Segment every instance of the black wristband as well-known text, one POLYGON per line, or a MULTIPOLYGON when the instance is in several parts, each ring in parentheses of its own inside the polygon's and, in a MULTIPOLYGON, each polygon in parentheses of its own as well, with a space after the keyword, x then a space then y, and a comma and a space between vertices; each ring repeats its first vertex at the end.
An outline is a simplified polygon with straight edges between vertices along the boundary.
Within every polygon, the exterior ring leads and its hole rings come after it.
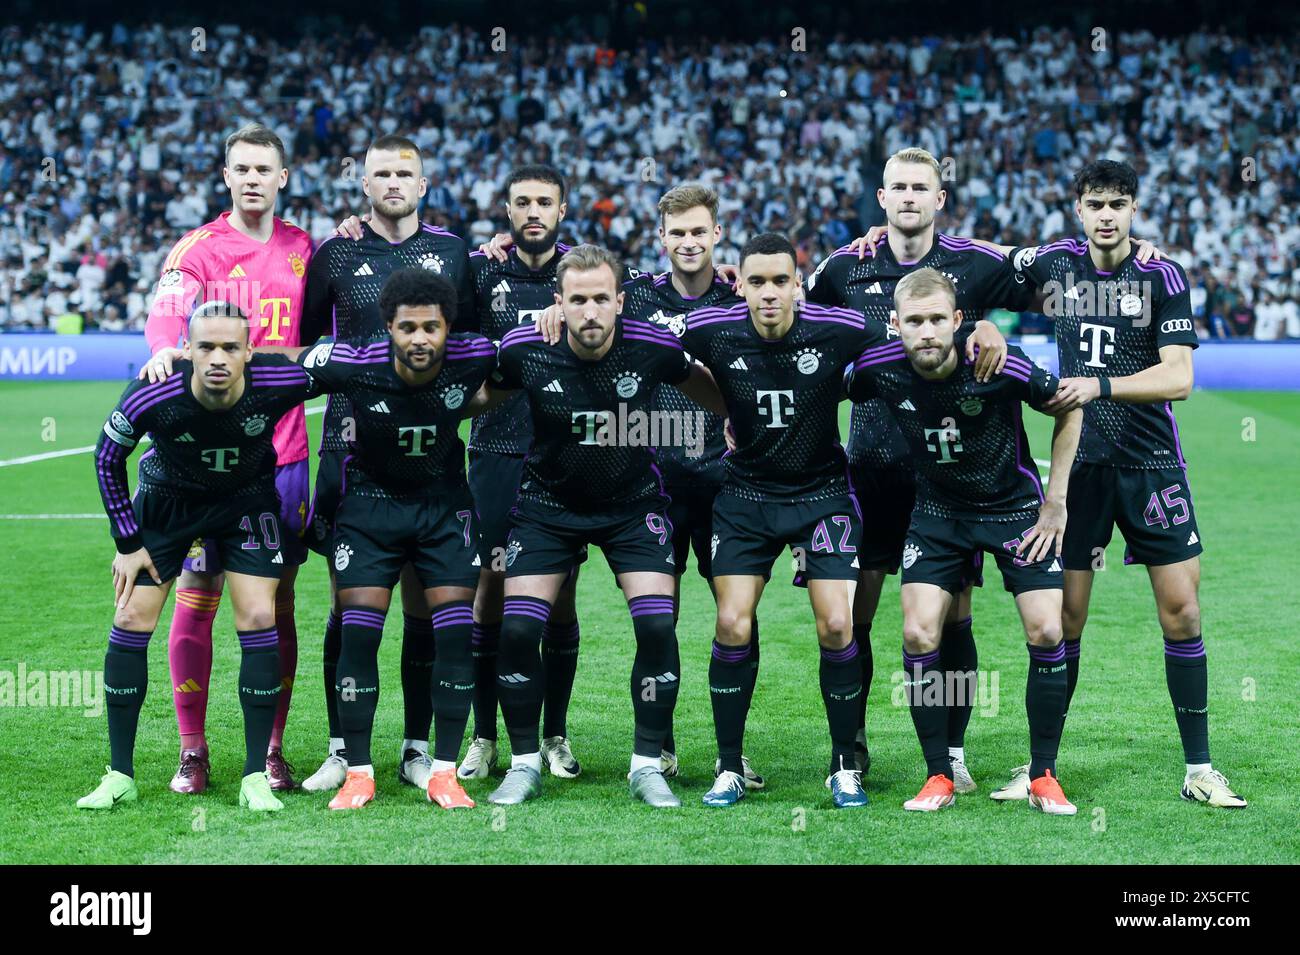
POLYGON ((1112 391, 1110 377, 1098 377, 1099 387, 1099 396, 1102 398, 1109 398, 1112 391))

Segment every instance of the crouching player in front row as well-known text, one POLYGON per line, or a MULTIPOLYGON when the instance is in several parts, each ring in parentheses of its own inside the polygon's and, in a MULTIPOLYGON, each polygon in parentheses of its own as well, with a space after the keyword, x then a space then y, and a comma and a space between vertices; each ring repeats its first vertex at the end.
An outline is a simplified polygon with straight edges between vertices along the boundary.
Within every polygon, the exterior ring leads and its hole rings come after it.
POLYGON ((239 805, 258 811, 282 810, 266 776, 266 755, 281 689, 274 596, 285 563, 275 478, 276 452, 272 441, 276 423, 309 395, 311 385, 305 372, 283 355, 252 355, 247 317, 233 304, 212 300, 197 307, 189 320, 184 358, 161 382, 131 381, 105 425, 94 455, 99 486, 118 553, 112 567, 117 602, 104 667, 111 760, 98 788, 78 801, 79 808, 104 809, 138 798, 132 755, 147 682, 147 647, 172 584, 193 541, 202 537, 215 544, 226 572, 242 654, 237 688, 245 723, 246 760, 239 794, 239 805), (144 434, 152 434, 153 446, 141 459, 139 486, 133 502, 128 489, 126 460, 144 434))
POLYGON ((413 566, 431 610, 435 650, 432 677, 434 748, 427 798, 444 809, 475 806, 456 779, 456 763, 469 715, 475 684, 471 645, 473 599, 481 565, 477 521, 466 478, 464 447, 457 432, 460 420, 497 363, 491 341, 474 334, 449 334, 458 300, 456 289, 447 279, 422 269, 395 271, 384 284, 377 303, 390 337, 368 345, 321 344, 301 358, 318 391, 345 395, 352 405, 356 428, 340 483, 344 490, 334 521, 333 564, 342 616, 342 642, 335 689, 348 760, 347 779, 329 804, 331 809, 359 809, 376 796, 370 745, 379 692, 378 651, 392 592, 407 562, 413 566))
POLYGON ((970 687, 946 687, 938 661, 941 635, 949 606, 963 585, 963 570, 975 554, 994 553, 1007 590, 1014 594, 1027 639, 1030 659, 1026 695, 1030 740, 1030 805, 1049 814, 1075 814, 1058 783, 1055 764, 1066 703, 1067 684, 1062 641, 1062 569, 1059 561, 1066 522, 1065 496, 1082 423, 1078 409, 1057 415, 1052 444, 1050 493, 1045 500, 1021 420, 1021 402, 1041 412, 1058 389, 1058 379, 1033 365, 1019 348, 1010 347, 1004 372, 985 384, 977 383, 972 367, 952 342, 962 317, 951 280, 929 267, 907 274, 896 286, 892 321, 902 339, 867 349, 846 372, 846 389, 851 400, 883 399, 911 448, 917 474, 917 498, 902 557, 903 660, 909 706, 927 766, 927 780, 917 796, 903 804, 907 810, 934 811, 955 803, 953 776, 947 749, 949 693, 970 693, 970 687))

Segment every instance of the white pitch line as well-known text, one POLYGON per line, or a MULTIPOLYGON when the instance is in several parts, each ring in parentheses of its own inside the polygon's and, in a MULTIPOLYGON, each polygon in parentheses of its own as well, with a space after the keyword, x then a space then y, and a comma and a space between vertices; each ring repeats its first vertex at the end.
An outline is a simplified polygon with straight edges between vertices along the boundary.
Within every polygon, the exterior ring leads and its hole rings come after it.
POLYGON ((88 519, 107 519, 107 515, 103 513, 78 513, 54 514, 46 513, 44 514, 0 514, 0 519, 11 520, 65 520, 88 519))
MULTIPOLYGON (((0 461, 0 467, 4 467, 38 462, 68 456, 94 452, 95 445, 48 452, 0 461)), ((324 410, 324 405, 306 408, 304 412, 308 415, 322 414, 324 410)), ((150 440, 147 435, 141 443, 145 443, 150 440)))

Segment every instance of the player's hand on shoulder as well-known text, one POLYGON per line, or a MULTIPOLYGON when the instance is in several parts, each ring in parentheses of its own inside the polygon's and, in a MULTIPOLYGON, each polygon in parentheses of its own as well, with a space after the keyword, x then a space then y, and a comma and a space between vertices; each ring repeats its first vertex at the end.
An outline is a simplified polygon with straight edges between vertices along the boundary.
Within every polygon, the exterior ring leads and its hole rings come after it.
POLYGON ((1035 563, 1050 555, 1060 558, 1062 551, 1067 515, 1065 501, 1050 496, 1040 505, 1038 521, 1024 537, 1017 547, 1017 554, 1030 563, 1035 563))
POLYGON ((508 253, 513 244, 512 236, 508 232, 495 234, 490 241, 479 246, 478 251, 493 259, 503 262, 508 259, 508 253))
POLYGON ((887 226, 877 225, 871 227, 865 235, 854 239, 849 245, 849 250, 856 252, 860 261, 868 255, 874 255, 874 250, 881 237, 887 234, 887 226))
POLYGON ((141 369, 137 377, 142 380, 147 379, 152 385, 164 380, 172 374, 174 369, 174 362, 183 356, 183 351, 178 348, 162 348, 150 358, 141 369))
POLYGON ((355 215, 349 216, 336 226, 333 235, 354 240, 360 240, 364 235, 362 224, 370 221, 370 214, 366 213, 362 218, 355 215))
POLYGON ((1001 373, 1005 365, 1007 356, 1007 343, 1005 338, 993 323, 983 320, 977 323, 966 344, 966 357, 975 363, 974 373, 977 381, 982 383, 990 380, 996 375, 1001 373))
POLYGON ((1048 414, 1061 415, 1082 407, 1100 395, 1100 384, 1096 378, 1087 377, 1059 378, 1058 388, 1055 394, 1043 407, 1048 414))
POLYGON ((112 563, 112 569, 117 609, 123 609, 127 606, 136 583, 136 577, 141 570, 146 570, 157 585, 162 583, 148 550, 143 546, 129 554, 118 553, 112 563))
POLYGON ((1136 261, 1143 264, 1153 260, 1158 261, 1162 261, 1164 257, 1161 251, 1151 242, 1145 239, 1135 239, 1137 249, 1136 256, 1136 261))
POLYGON ((563 334, 565 325, 562 310, 558 305, 552 304, 538 314, 534 320, 536 330, 542 335, 544 341, 550 345, 558 344, 563 334))

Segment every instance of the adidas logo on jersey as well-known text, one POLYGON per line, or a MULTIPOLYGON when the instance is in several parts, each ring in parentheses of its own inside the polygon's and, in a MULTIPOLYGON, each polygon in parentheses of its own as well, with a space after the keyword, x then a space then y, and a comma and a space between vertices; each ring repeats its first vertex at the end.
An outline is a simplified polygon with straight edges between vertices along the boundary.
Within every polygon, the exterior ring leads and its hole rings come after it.
POLYGON ((865 290, 864 294, 882 295, 886 294, 881 284, 877 281, 865 290))
POLYGON ((371 276, 375 274, 369 263, 363 263, 359 268, 355 270, 353 274, 358 277, 371 276))
POLYGON ((272 564, 283 565, 283 560, 282 553, 277 552, 275 556, 271 561, 272 564))
POLYGON ((558 379, 555 379, 543 387, 543 391, 554 393, 563 393, 563 389, 558 379))
POLYGON ((897 407, 902 410, 911 411, 916 411, 915 405, 908 399, 904 399, 897 407))
POLYGON ((1059 559, 1054 559, 1048 570, 1049 573, 1061 573, 1061 568, 1059 559))
POLYGON ((521 673, 516 672, 512 674, 501 674, 498 678, 503 681, 513 684, 522 684, 530 682, 530 679, 521 673))
POLYGON ((175 438, 177 442, 193 443, 195 439, 193 437, 190 433, 187 432, 175 438))
POLYGON ((1194 530, 1190 535, 1187 541, 1187 545, 1194 545, 1199 543, 1199 537, 1194 530))
POLYGON ((495 296, 501 296, 509 294, 511 290, 507 280, 501 280, 492 290, 492 294, 495 296))
POLYGON ((391 413, 385 401, 381 401, 376 404, 370 406, 369 410, 379 413, 391 413))
POLYGON ((240 265, 236 264, 228 273, 228 277, 235 278, 246 277, 246 273, 240 265))
POLYGON ((747 371, 748 369, 743 357, 742 356, 735 359, 728 367, 735 370, 747 371))

